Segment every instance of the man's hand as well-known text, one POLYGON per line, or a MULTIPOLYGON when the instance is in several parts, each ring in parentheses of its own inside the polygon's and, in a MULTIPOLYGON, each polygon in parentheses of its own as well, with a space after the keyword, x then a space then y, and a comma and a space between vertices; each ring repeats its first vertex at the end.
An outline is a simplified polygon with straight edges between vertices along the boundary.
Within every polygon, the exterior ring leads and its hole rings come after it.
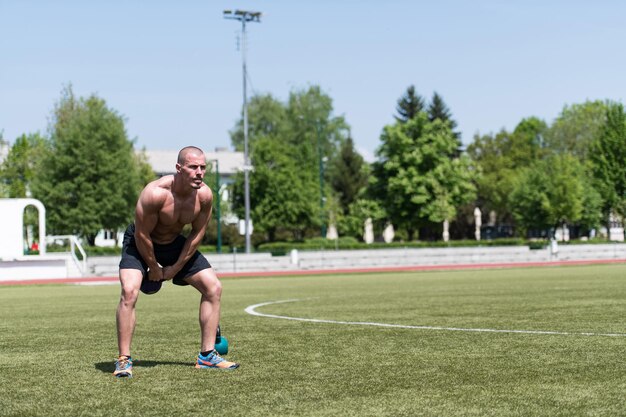
POLYGON ((162 281, 164 278, 164 272, 162 268, 158 267, 153 269, 149 269, 148 274, 148 279, 151 281, 162 281))
POLYGON ((178 272, 178 270, 176 270, 172 267, 174 266, 167 266, 162 269, 163 273, 163 279, 168 280, 172 280, 178 272))

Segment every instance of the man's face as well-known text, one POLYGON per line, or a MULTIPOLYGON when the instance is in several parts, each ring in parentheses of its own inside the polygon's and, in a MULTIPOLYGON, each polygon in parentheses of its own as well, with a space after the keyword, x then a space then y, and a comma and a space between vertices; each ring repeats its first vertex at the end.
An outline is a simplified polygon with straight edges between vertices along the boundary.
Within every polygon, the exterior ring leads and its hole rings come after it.
POLYGON ((183 165, 177 164, 178 172, 182 175, 184 179, 189 180, 192 188, 198 189, 201 188, 206 170, 206 162, 204 154, 189 152, 186 157, 183 165))

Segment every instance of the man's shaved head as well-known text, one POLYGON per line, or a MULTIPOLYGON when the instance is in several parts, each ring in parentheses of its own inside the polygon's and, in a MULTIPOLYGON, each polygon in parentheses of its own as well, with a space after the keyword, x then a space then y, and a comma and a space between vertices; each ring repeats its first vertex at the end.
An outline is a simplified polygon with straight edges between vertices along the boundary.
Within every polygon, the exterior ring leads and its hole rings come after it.
POLYGON ((204 155, 204 152, 200 148, 193 146, 186 146, 179 151, 177 162, 178 164, 183 165, 185 161, 188 154, 193 153, 199 155, 204 155))

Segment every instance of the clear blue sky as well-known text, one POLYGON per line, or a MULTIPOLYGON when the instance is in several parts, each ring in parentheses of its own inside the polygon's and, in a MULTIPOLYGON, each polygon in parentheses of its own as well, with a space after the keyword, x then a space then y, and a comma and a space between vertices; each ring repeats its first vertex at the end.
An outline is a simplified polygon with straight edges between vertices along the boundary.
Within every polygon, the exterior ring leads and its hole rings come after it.
POLYGON ((240 115, 242 100, 241 54, 236 50, 239 22, 223 19, 223 9, 244 9, 264 12, 262 23, 249 23, 248 67, 251 80, 250 93, 270 93, 284 101, 292 89, 317 84, 334 99, 335 115, 345 115, 358 148, 369 158, 378 146, 382 126, 393 122, 396 101, 411 83, 428 99, 436 90, 449 106, 467 145, 475 134, 513 128, 522 118, 535 115, 550 123, 566 104, 580 103, 588 99, 608 99, 623 102, 626 92, 626 2, 565 0, 383 1, 326 0, 308 1, 196 1, 126 0, 88 1, 0 0, 0 129, 11 143, 20 133, 45 132, 52 109, 64 85, 71 83, 77 95, 97 94, 127 119, 127 130, 138 146, 150 149, 175 149, 190 143, 209 149, 231 145, 228 133, 240 115))

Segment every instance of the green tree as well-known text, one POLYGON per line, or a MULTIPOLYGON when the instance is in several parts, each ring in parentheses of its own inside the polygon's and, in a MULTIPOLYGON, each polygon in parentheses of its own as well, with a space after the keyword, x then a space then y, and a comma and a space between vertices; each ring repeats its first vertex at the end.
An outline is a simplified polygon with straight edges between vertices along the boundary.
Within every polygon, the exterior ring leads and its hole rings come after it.
POLYGON ((135 164, 137 168, 140 181, 141 185, 143 186, 158 178, 152 167, 148 159, 145 148, 140 151, 134 153, 135 164))
MULTIPOLYGON (((343 117, 334 115, 332 99, 317 86, 312 86, 306 89, 292 91, 287 102, 282 103, 270 97, 250 101, 258 104, 249 108, 249 119, 261 121, 253 123, 250 135, 250 154, 254 168, 250 176, 250 190, 251 214, 255 230, 267 232, 268 238, 273 239, 277 231, 268 223, 272 219, 262 219, 258 216, 269 211, 276 203, 272 194, 265 191, 264 186, 269 186, 277 178, 287 172, 293 178, 285 184, 291 184, 292 189, 280 193, 280 198, 293 199, 294 206, 290 206, 290 200, 284 200, 284 210, 290 209, 291 213, 285 213, 285 225, 296 238, 301 238, 311 231, 320 227, 322 221, 327 222, 329 217, 326 208, 323 213, 320 206, 320 197, 328 195, 329 170, 323 168, 323 160, 334 160, 342 143, 347 139, 348 126, 343 117), (287 164, 283 163, 276 165, 276 155, 267 149, 273 149, 289 156, 297 169, 291 170, 287 164), (307 200, 306 208, 311 211, 305 215, 300 211, 303 206, 300 201, 301 197, 307 200), (262 166, 276 166, 276 172, 263 173, 262 166), (323 171, 325 188, 320 193, 320 175, 323 171), (257 153, 257 143, 263 142, 263 151, 257 153), (299 194, 288 192, 296 189, 299 194), (294 218, 298 219, 299 225, 294 223, 294 218), (257 205, 263 209, 256 210, 257 205), (299 214, 294 217, 296 210, 299 214)), ((233 209, 239 216, 243 216, 243 174, 233 189, 233 209)), ((230 132, 233 137, 233 144, 237 144, 237 128, 230 132)), ((282 218, 275 214, 276 219, 282 218)))
POLYGON ((388 216, 384 208, 378 200, 368 199, 364 197, 360 197, 350 204, 347 215, 339 216, 337 224, 338 234, 350 236, 363 240, 364 230, 364 224, 367 218, 371 218, 373 222, 375 232, 380 232, 384 226, 384 223, 388 216))
MULTIPOLYGON (((42 162, 45 157, 48 150, 48 144, 45 138, 37 133, 34 134, 22 135, 16 139, 15 143, 11 146, 5 159, 0 167, 0 177, 4 190, 4 196, 11 198, 25 198, 31 196, 31 184, 38 173, 42 162)), ((34 235, 28 237, 28 241, 36 240, 40 242, 41 238, 38 234, 38 227, 39 219, 37 209, 32 206, 28 206, 25 210, 24 215, 24 222, 27 227, 27 231, 33 230, 34 235)))
POLYGON ((600 199, 596 190, 592 187, 582 163, 574 156, 570 154, 555 154, 536 162, 532 165, 523 169, 515 181, 514 187, 510 197, 511 207, 521 233, 525 233, 531 229, 544 229, 555 228, 562 224, 581 224, 587 229, 597 226, 601 215, 600 199))
POLYGON ((528 167, 525 167, 514 180, 513 185, 509 198, 512 214, 516 222, 517 229, 519 234, 526 235, 529 230, 536 229, 544 230, 552 227, 549 216, 548 181, 546 172, 528 167))
POLYGON ((596 188, 591 174, 587 173, 582 179, 584 191, 581 217, 576 223, 581 227, 581 231, 585 234, 589 234, 590 231, 599 227, 602 223, 603 218, 602 205, 602 198, 599 192, 596 188))
POLYGON ((609 213, 614 211, 626 219, 626 115, 622 104, 613 103, 608 108, 606 114, 606 121, 595 140, 590 144, 590 157, 593 174, 596 180, 596 185, 603 199, 603 210, 607 220, 609 213))
POLYGON ((418 94, 416 92, 414 85, 410 85, 402 97, 398 100, 396 108, 397 115, 393 117, 398 121, 404 123, 414 118, 421 112, 425 110, 425 103, 423 98, 418 94))
MULTIPOLYGON (((0 128, 0 162, 7 156, 10 149, 10 143, 4 139, 4 131, 0 128)), ((0 179, 0 198, 6 198, 9 194, 8 187, 3 176, 0 179)), ((1 174, 1 167, 0 172, 1 174)))
POLYGON ((348 213, 350 205, 356 200, 363 189, 367 186, 369 177, 369 167, 365 162, 363 158, 355 149, 353 140, 350 136, 341 146, 338 155, 331 162, 329 171, 330 179, 330 183, 334 192, 338 195, 341 209, 343 213, 348 213))
POLYGON ((510 159, 511 163, 514 168, 524 167, 533 164, 536 160, 541 159, 548 154, 543 147, 542 138, 548 128, 546 123, 541 119, 534 117, 522 119, 516 127, 510 137, 510 141, 506 143, 504 151, 510 159))
POLYGON ((452 119, 452 115, 451 112, 440 95, 436 92, 434 92, 431 102, 427 108, 428 117, 431 122, 438 119, 444 122, 448 122, 450 129, 452 130, 457 141, 457 148, 455 156, 460 156, 462 151, 461 134, 462 133, 453 131, 457 125, 456 121, 452 119))
POLYGON ((70 86, 63 89, 60 101, 55 106, 50 128, 51 152, 42 164, 41 173, 33 183, 33 195, 46 205, 49 228, 53 233, 68 234, 77 234, 87 239, 89 244, 93 244, 97 233, 102 229, 117 230, 132 220, 134 208, 139 191, 143 185, 132 143, 127 137, 122 116, 106 106, 105 101, 95 95, 84 98, 76 98, 70 86))
POLYGON ((494 211, 500 217, 502 222, 512 221, 509 208, 508 199, 513 186, 512 180, 517 172, 510 159, 506 154, 504 148, 505 142, 509 140, 510 133, 502 129, 498 134, 475 135, 473 142, 467 148, 468 154, 479 168, 482 174, 477 181, 477 203, 484 212, 494 211))
MULTIPOLYGON (((264 95, 256 95, 251 98, 248 107, 248 137, 249 153, 252 154, 256 140, 265 137, 284 138, 287 134, 289 124, 288 123, 285 105, 275 98, 270 94, 264 95)), ((243 119, 240 119, 230 133, 231 138, 231 142, 236 151, 244 152, 244 142, 243 119)))
POLYGON ((297 155, 302 167, 309 165, 313 168, 307 171, 317 176, 320 157, 332 159, 338 151, 340 145, 346 140, 349 127, 343 116, 335 116, 332 98, 321 90, 320 86, 312 86, 307 89, 291 91, 286 108, 291 130, 286 135, 287 143, 298 149, 297 155))
MULTIPOLYGON (((265 232, 269 241, 274 241, 278 232, 282 229, 289 231, 296 240, 302 239, 308 227, 319 224, 319 212, 318 199, 310 196, 318 194, 317 183, 310 181, 306 182, 306 177, 299 176, 299 168, 294 157, 278 141, 267 138, 257 140, 252 160, 254 171, 250 178, 250 195, 251 211, 255 232, 265 232)), ((243 176, 239 175, 235 184, 235 199, 236 213, 241 219, 244 215, 243 208, 243 196, 240 191, 243 187, 243 176)))
POLYGON ((456 215, 456 208, 474 199, 475 195, 475 188, 472 182, 474 173, 468 157, 454 158, 457 142, 447 122, 438 119, 432 122, 428 120, 426 113, 422 112, 407 122, 386 126, 381 136, 382 143, 377 152, 378 160, 374 165, 375 180, 371 189, 384 206, 393 224, 405 229, 409 240, 413 238, 417 229, 429 222, 440 222, 444 220, 452 220, 456 215))
POLYGON ((462 205, 474 200, 476 193, 476 189, 474 183, 475 176, 471 162, 467 156, 463 155, 462 157, 446 161, 441 161, 434 169, 427 173, 424 183, 429 194, 431 200, 430 204, 426 205, 423 211, 429 221, 439 223, 452 220, 456 217, 458 208, 462 205))
POLYGON ((545 133, 544 139, 546 147, 552 151, 558 153, 570 153, 576 156, 582 161, 587 161, 589 154, 589 148, 591 144, 598 136, 606 121, 607 110, 609 106, 609 102, 597 101, 587 101, 581 104, 575 104, 564 107, 560 114, 545 133))
POLYGON ((546 173, 546 192, 548 204, 548 214, 547 221, 556 228, 560 224, 572 224, 580 220, 582 216, 585 190, 584 187, 585 183, 582 176, 584 171, 583 167, 572 155, 566 154, 564 155, 556 155, 541 161, 539 169, 546 173))
POLYGON ((432 121, 438 119, 442 121, 449 121, 449 127, 453 130, 457 127, 457 123, 452 118, 451 112, 445 103, 442 97, 435 91, 432 98, 427 110, 429 120, 432 121))
POLYGON ((468 147, 467 152, 482 174, 477 179, 478 204, 484 212, 494 211, 498 216, 500 223, 510 223, 515 220, 511 210, 509 197, 515 185, 516 177, 521 171, 546 155, 541 139, 547 128, 546 123, 537 118, 531 117, 521 121, 512 133, 502 130, 496 134, 476 135, 473 141, 468 147))
POLYGON ((8 197, 13 198, 24 198, 30 196, 30 188, 33 180, 37 174, 43 159, 45 158, 47 150, 47 141, 39 133, 22 135, 16 139, 15 143, 11 147, 7 156, 0 168, 0 174, 3 182, 6 186, 8 197))

